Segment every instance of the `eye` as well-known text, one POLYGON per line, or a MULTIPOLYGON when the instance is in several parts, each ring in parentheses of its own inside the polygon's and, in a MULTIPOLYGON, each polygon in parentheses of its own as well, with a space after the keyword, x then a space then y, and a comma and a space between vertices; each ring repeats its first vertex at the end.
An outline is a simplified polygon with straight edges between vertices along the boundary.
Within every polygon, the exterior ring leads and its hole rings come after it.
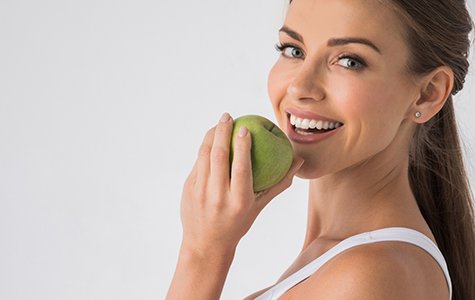
POLYGON ((350 69, 356 70, 361 69, 367 66, 364 60, 358 57, 359 56, 349 55, 343 55, 338 58, 338 60, 339 64, 344 67, 350 69))
POLYGON ((285 43, 283 44, 276 44, 275 47, 276 50, 281 53, 282 56, 289 58, 294 58, 298 59, 303 58, 303 51, 298 47, 294 45, 285 43))

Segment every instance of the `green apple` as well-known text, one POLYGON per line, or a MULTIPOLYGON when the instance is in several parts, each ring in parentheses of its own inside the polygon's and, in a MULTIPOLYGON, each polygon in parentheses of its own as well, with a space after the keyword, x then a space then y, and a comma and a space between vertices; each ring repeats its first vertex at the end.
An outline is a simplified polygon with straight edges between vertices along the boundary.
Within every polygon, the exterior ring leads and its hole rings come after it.
POLYGON ((287 173, 293 161, 293 149, 289 140, 283 131, 271 121, 259 115, 245 115, 234 120, 234 124, 231 141, 230 156, 230 162, 232 166, 234 144, 240 127, 246 127, 251 135, 252 144, 251 149, 251 155, 253 182, 253 191, 257 192, 265 190, 281 181, 287 173))

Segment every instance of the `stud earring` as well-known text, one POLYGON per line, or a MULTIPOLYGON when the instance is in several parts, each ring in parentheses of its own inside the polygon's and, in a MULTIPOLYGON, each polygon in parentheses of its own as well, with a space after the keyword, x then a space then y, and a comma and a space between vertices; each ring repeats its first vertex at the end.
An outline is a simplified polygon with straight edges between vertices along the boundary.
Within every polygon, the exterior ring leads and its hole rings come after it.
POLYGON ((418 110, 415 114, 416 119, 417 118, 420 118, 422 115, 423 114, 419 111, 418 110))

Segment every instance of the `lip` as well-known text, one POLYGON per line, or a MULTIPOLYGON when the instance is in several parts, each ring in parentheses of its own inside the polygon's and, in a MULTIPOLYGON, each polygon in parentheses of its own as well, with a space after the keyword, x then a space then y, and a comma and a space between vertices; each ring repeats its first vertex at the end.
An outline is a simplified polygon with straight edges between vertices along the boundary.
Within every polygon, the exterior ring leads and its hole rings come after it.
POLYGON ((340 131, 344 126, 342 126, 327 132, 314 134, 310 135, 302 135, 296 132, 293 125, 290 123, 289 114, 291 114, 303 119, 303 118, 337 122, 337 121, 321 116, 315 114, 310 112, 298 110, 291 108, 285 110, 287 113, 286 121, 287 119, 286 125, 287 135, 291 141, 296 143, 303 144, 314 144, 324 140, 334 135, 340 131))

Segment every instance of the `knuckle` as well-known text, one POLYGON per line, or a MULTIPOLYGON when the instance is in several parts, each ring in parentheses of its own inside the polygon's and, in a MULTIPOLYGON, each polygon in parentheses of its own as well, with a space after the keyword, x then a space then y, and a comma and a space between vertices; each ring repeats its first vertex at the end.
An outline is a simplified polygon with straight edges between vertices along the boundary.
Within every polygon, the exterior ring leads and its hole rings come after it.
POLYGON ((235 176, 240 177, 247 177, 251 175, 251 171, 249 168, 242 164, 238 163, 233 163, 232 170, 232 172, 235 176))
POLYGON ((215 137, 220 136, 220 137, 226 134, 227 130, 226 126, 224 124, 220 124, 216 126, 215 129, 214 133, 215 137))
POLYGON ((200 158, 204 158, 209 157, 211 150, 207 145, 202 145, 199 150, 199 156, 200 158))
POLYGON ((216 198, 212 200, 211 200, 209 204, 209 208, 212 214, 220 214, 223 210, 225 206, 224 201, 223 202, 221 198, 216 198))
POLYGON ((195 181, 192 187, 191 186, 191 190, 196 199, 197 198, 198 198, 202 200, 206 199, 206 196, 207 182, 203 180, 203 178, 200 179, 202 180, 195 179, 195 181))
POLYGON ((242 215, 246 213, 248 209, 247 205, 246 205, 241 201, 235 201, 232 203, 231 212, 234 216, 238 216, 242 215))
POLYGON ((215 127, 209 128, 205 135, 203 139, 203 144, 211 144, 214 138, 215 132, 215 127))
POLYGON ((226 148, 219 146, 215 146, 212 151, 212 159, 215 161, 223 162, 224 161, 228 161, 229 159, 229 152, 226 148))

